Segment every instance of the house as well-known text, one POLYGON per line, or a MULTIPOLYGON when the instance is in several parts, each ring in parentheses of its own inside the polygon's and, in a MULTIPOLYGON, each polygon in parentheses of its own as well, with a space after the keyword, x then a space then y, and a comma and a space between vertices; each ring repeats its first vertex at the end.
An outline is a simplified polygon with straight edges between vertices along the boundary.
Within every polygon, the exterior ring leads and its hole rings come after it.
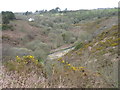
POLYGON ((28 20, 29 22, 33 22, 35 20, 33 18, 29 18, 28 20))

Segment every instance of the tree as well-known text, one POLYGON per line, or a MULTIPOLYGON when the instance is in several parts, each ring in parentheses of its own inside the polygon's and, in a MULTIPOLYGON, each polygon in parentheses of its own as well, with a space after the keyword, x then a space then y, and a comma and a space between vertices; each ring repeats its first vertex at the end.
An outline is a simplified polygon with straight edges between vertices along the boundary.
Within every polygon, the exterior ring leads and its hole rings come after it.
POLYGON ((57 13, 58 13, 62 10, 58 7, 54 8, 56 9, 52 9, 48 12, 57 13))
POLYGON ((62 10, 58 7, 56 7, 55 10, 57 12, 58 12, 62 10))
POLYGON ((2 24, 9 24, 9 21, 12 20, 16 19, 14 13, 9 11, 4 12, 3 10, 2 12, 2 24))
POLYGON ((29 15, 33 13, 28 11, 24 13, 26 14, 24 15, 29 15))

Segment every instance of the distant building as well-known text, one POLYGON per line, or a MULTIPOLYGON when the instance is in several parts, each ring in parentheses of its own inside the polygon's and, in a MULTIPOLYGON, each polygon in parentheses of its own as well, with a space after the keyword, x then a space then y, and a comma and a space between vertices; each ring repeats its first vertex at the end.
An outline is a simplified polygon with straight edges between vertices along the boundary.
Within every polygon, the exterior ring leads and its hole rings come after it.
POLYGON ((33 18, 29 18, 28 20, 29 22, 33 22, 35 20, 33 18))

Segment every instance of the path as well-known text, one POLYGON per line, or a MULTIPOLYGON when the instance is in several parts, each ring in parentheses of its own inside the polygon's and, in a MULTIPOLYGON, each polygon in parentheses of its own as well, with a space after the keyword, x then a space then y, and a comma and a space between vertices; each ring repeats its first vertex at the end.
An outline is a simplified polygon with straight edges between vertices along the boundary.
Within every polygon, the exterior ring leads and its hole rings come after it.
POLYGON ((67 47, 69 48, 64 48, 64 51, 63 49, 55 52, 51 54, 48 55, 48 59, 53 60, 51 59, 56 59, 61 57, 70 51, 74 49, 74 47, 69 47, 71 48, 67 47))

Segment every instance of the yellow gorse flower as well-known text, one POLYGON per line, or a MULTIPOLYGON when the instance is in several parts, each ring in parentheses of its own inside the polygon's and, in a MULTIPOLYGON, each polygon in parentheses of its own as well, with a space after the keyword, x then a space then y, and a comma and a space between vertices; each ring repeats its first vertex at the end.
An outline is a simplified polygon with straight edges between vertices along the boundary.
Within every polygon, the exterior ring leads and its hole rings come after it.
POLYGON ((66 64, 69 66, 70 66, 70 64, 66 64))
POLYGON ((29 55, 25 56, 21 57, 17 56, 16 57, 17 62, 22 62, 20 63, 24 62, 22 63, 26 64, 29 62, 32 62, 36 64, 38 64, 40 62, 33 57, 35 56, 29 55))
POLYGON ((35 59, 37 63, 38 62, 40 61, 35 59))
POLYGON ((57 60, 61 62, 62 63, 63 63, 67 66, 69 66, 72 70, 76 71, 77 69, 77 71, 84 70, 82 69, 86 67, 75 67, 70 64, 62 59, 62 57, 57 59, 57 60))
POLYGON ((18 56, 16 56, 16 59, 18 60, 22 59, 18 56))
POLYGON ((29 58, 34 58, 34 56, 29 56, 29 58))
POLYGON ((72 69, 76 71, 78 69, 76 67, 72 67, 72 69))
POLYGON ((61 62, 64 63, 66 61, 62 60, 61 62))

